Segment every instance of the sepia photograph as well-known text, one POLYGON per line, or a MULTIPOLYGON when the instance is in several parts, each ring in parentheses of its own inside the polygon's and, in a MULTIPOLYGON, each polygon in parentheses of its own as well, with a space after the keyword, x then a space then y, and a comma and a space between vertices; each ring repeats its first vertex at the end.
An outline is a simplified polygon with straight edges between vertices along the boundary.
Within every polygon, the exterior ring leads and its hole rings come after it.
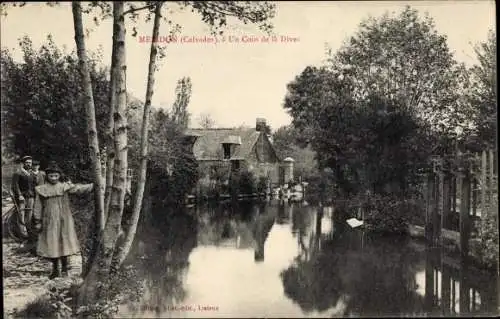
POLYGON ((325 318, 380 317, 500 317, 498 183, 496 6, 493 0, 415 1, 92 1, 4 2, 0 3, 3 318, 325 318))

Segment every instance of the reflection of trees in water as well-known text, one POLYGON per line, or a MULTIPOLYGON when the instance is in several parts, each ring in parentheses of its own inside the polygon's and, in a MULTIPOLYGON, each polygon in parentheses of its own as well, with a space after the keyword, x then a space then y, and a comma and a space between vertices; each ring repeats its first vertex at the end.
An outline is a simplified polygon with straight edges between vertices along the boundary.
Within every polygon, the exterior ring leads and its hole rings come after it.
MULTIPOLYGON (((315 310, 324 311, 336 305, 340 298, 347 300, 346 314, 363 315, 401 314, 415 311, 418 306, 415 290, 416 256, 410 248, 399 238, 361 238, 361 233, 341 231, 337 227, 335 232, 328 240, 324 242, 321 250, 309 249, 310 253, 307 259, 298 257, 293 265, 281 273, 283 283, 286 296, 298 303, 303 311, 308 312, 315 310)), ((317 219, 316 231, 312 236, 319 237, 321 225, 320 219, 317 219)), ((320 241, 315 239, 315 243, 320 241)))
POLYGON ((198 242, 202 245, 227 245, 242 249, 255 247, 255 261, 262 261, 264 258, 264 244, 273 225, 278 213, 277 207, 269 205, 265 202, 256 203, 254 202, 237 202, 215 208, 208 207, 201 207, 198 216, 199 221, 198 242))
POLYGON ((169 306, 179 303, 186 297, 186 292, 183 287, 183 280, 189 266, 188 258, 191 252, 196 245, 197 225, 195 218, 185 213, 180 209, 176 211, 159 211, 152 213, 162 218, 155 218, 154 222, 143 228, 137 239, 143 257, 139 259, 136 264, 144 279, 145 293, 138 304, 130 305, 129 310, 134 313, 141 313, 145 311, 154 311, 158 316, 166 312, 169 306))
MULTIPOLYGON (((332 265, 326 265, 319 258, 319 243, 321 236, 321 222, 323 215, 320 211, 313 215, 309 210, 303 210, 296 209, 292 216, 292 229, 296 232, 299 246, 302 252, 296 257, 294 264, 282 272, 281 276, 283 283, 286 296, 297 302, 303 311, 310 312, 315 310, 320 311, 324 311, 336 304, 340 296, 340 278, 336 272, 332 272, 331 266, 335 265, 334 261, 330 259, 325 260, 332 265), (315 224, 311 226, 312 220, 315 214, 315 224), (309 240, 309 245, 304 244, 307 237, 309 240)), ((333 256, 333 258, 338 258, 338 256, 333 256)))

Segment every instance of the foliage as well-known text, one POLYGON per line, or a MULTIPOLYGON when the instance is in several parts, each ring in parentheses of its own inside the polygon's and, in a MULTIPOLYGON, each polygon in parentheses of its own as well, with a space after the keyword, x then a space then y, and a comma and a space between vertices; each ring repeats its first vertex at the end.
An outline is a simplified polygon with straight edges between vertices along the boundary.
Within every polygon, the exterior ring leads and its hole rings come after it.
POLYGON ((184 129, 188 127, 190 115, 187 110, 191 95, 191 89, 192 85, 189 77, 184 77, 177 82, 176 93, 176 99, 172 107, 172 121, 184 129))
MULTIPOLYGON (((47 42, 37 51, 33 48, 31 40, 27 36, 22 38, 19 44, 23 54, 23 63, 15 62, 10 52, 6 49, 2 49, 1 57, 2 69, 2 139, 7 142, 5 149, 8 153, 20 155, 30 154, 41 161, 43 168, 49 160, 56 160, 65 172, 71 176, 88 177, 84 174, 79 172, 89 169, 90 161, 88 152, 86 126, 84 107, 82 82, 78 74, 78 61, 74 53, 69 54, 58 49, 51 36, 47 37, 47 42)), ((96 116, 100 132, 103 132, 107 116, 108 91, 107 70, 100 65, 101 58, 100 53, 92 54, 89 62, 91 75, 93 79, 94 98, 96 105, 96 116)), ((100 133, 99 138, 104 138, 100 133)))
POLYGON ((466 120, 470 117, 470 109, 463 106, 460 93, 465 90, 464 69, 453 61, 444 37, 435 32, 433 20, 428 17, 420 19, 416 11, 408 7, 396 16, 385 15, 377 19, 371 18, 362 22, 357 33, 349 39, 339 51, 331 55, 329 65, 321 68, 308 67, 289 85, 284 107, 290 113, 298 141, 304 145, 309 144, 317 154, 319 167, 333 169, 334 181, 346 195, 369 190, 376 193, 395 192, 402 198, 420 183, 420 171, 427 167, 432 153, 446 151, 457 131, 465 134, 470 128, 466 120))
POLYGON ((492 197, 487 208, 487 212, 482 214, 479 227, 480 241, 478 249, 480 262, 486 266, 493 269, 497 269, 498 265, 499 251, 499 239, 498 216, 498 194, 496 182, 492 189, 492 197))
POLYGON ((19 310, 15 310, 12 314, 12 318, 54 318, 56 314, 47 296, 41 296, 33 301, 28 303, 24 308, 19 310))
POLYGON ((201 15, 202 21, 209 25, 214 35, 223 34, 222 28, 227 24, 228 18, 235 18, 246 24, 250 23, 257 24, 260 29, 266 32, 270 32, 273 28, 270 20, 275 16, 275 4, 264 1, 260 2, 246 1, 235 2, 213 1, 208 2, 190 1, 186 1, 181 3, 185 7, 190 6, 196 12, 201 15))
POLYGON ((467 102, 471 104, 474 109, 474 119, 477 129, 477 134, 478 140, 483 144, 483 147, 496 147, 497 121, 496 115, 497 91, 497 87, 496 70, 497 66, 496 59, 496 33, 491 29, 487 41, 478 45, 475 49, 479 63, 470 69, 470 76, 471 86, 467 93, 467 102))
POLYGON ((130 266, 121 268, 123 269, 110 277, 108 281, 100 284, 106 287, 105 292, 106 298, 98 301, 97 303, 78 307, 76 301, 79 288, 81 283, 81 279, 62 278, 49 282, 47 286, 48 293, 30 303, 23 309, 14 314, 13 317, 24 318, 69 318, 78 315, 85 317, 100 318, 111 318, 115 317, 118 310, 118 306, 123 303, 137 301, 143 293, 142 281, 138 275, 138 271, 130 266))
POLYGON ((257 180, 255 176, 252 172, 244 170, 244 171, 240 172, 239 187, 241 194, 252 194, 257 192, 257 180))
POLYGON ((429 123, 434 132, 444 134, 453 134, 457 131, 464 135, 469 130, 471 110, 457 103, 467 86, 465 67, 455 62, 446 42, 446 36, 440 34, 436 31, 433 19, 427 15, 421 18, 416 10, 408 6, 398 14, 391 15, 387 13, 378 18, 370 18, 363 21, 356 32, 335 55, 330 57, 331 69, 337 76, 350 80, 353 95, 356 100, 365 100, 373 96, 379 96, 389 100, 429 123))
POLYGON ((70 198, 74 218, 76 234, 80 244, 83 266, 83 273, 85 274, 89 265, 87 262, 91 257, 93 248, 96 241, 97 225, 96 217, 94 211, 94 203, 90 198, 90 194, 82 196, 74 196, 70 198))
POLYGON ((117 272, 112 274, 106 281, 98 284, 104 288, 104 294, 106 298, 99 300, 95 304, 80 306, 75 313, 84 317, 115 318, 120 304, 138 301, 143 294, 144 288, 138 270, 131 265, 125 266, 117 272))
POLYGON ((240 194, 247 194, 245 195, 256 193, 258 189, 257 188, 257 179, 253 172, 246 170, 241 170, 236 172, 232 172, 229 182, 229 190, 232 197, 235 197, 240 194))
POLYGON ((317 174, 317 167, 316 154, 310 145, 305 145, 300 142, 300 138, 293 126, 282 126, 275 131, 273 135, 273 145, 280 159, 285 159, 286 157, 290 157, 294 159, 294 175, 297 177, 301 177, 304 181, 317 174))
POLYGON ((409 222, 408 217, 409 214, 414 214, 416 209, 418 209, 418 203, 408 200, 403 200, 392 194, 377 194, 365 196, 359 195, 352 199, 349 206, 350 211, 356 215, 363 211, 365 216, 354 216, 363 219, 369 229, 373 231, 383 233, 406 234, 408 233, 409 222))
POLYGON ((337 188, 335 187, 333 171, 330 169, 324 169, 311 176, 307 179, 308 185, 306 189, 305 196, 306 201, 314 205, 316 205, 320 203, 325 204, 330 203, 337 195, 337 188))
POLYGON ((151 184, 151 195, 161 198, 171 203, 175 203, 182 202, 184 196, 192 190, 198 179, 198 165, 196 160, 191 152, 187 148, 182 137, 182 133, 183 128, 172 120, 169 114, 161 110, 153 110, 149 148, 150 157, 149 166, 149 177, 148 179, 151 184))
POLYGON ((213 119, 209 113, 203 113, 199 115, 198 119, 198 123, 200 127, 206 129, 213 128, 216 124, 215 120, 213 119))

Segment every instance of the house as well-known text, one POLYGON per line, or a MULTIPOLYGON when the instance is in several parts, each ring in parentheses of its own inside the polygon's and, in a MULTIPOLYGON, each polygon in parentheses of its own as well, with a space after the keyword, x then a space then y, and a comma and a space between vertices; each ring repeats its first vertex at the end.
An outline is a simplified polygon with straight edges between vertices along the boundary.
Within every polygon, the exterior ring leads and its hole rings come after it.
POLYGON ((289 171, 294 169, 289 161, 282 162, 273 146, 269 136, 266 132, 266 120, 261 118, 257 118, 255 128, 230 128, 190 129, 186 130, 185 135, 189 145, 192 149, 194 155, 198 162, 202 174, 201 178, 210 178, 214 175, 216 171, 225 171, 228 173, 240 170, 247 170, 254 173, 258 177, 262 176, 267 177, 273 185, 282 184, 288 178, 294 174, 289 171))

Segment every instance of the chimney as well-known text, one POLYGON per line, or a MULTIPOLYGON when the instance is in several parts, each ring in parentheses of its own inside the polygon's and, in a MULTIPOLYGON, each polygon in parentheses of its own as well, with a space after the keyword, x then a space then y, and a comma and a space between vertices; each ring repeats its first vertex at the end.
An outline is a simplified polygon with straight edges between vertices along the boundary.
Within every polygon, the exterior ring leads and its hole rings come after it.
POLYGON ((266 119, 262 118, 257 118, 256 121, 256 131, 263 132, 265 132, 266 126, 266 119))

